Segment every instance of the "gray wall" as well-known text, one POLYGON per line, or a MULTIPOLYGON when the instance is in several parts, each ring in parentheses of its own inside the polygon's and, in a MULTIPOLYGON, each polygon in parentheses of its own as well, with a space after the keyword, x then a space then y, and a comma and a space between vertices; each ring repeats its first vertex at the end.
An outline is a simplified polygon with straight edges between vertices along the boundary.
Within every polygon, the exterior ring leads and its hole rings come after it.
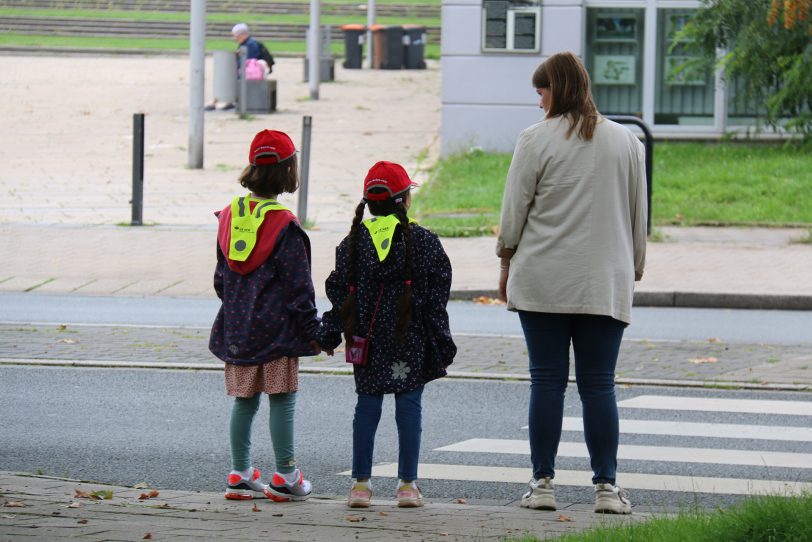
POLYGON ((444 0, 442 7, 442 77, 441 152, 443 156, 464 151, 472 147, 480 147, 488 151, 512 152, 519 131, 542 119, 542 112, 538 105, 538 98, 531 84, 532 73, 545 57, 566 49, 582 55, 583 10, 581 0, 545 0, 542 7, 541 22, 541 51, 536 53, 482 52, 481 24, 482 12, 482 0, 444 0))

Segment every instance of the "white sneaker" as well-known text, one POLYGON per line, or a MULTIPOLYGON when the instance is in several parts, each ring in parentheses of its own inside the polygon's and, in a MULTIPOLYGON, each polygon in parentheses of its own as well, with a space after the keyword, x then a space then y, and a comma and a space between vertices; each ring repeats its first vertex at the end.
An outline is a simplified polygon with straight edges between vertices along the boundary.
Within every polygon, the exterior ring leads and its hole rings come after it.
POLYGON ((550 477, 539 480, 531 479, 529 483, 529 490, 526 494, 522 496, 521 503, 521 507, 540 510, 556 510, 557 506, 554 496, 554 485, 550 477))
POLYGON ((595 485, 596 499, 595 512, 600 513, 623 514, 632 514, 630 499, 628 497, 628 492, 610 483, 599 483, 595 485))

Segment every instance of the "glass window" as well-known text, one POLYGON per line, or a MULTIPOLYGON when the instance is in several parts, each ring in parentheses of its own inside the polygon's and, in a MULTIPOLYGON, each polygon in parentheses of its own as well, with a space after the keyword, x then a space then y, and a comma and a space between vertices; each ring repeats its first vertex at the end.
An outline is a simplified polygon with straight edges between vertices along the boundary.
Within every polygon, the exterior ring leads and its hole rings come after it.
POLYGON ((593 94, 599 111, 604 114, 617 114, 642 116, 642 54, 644 41, 644 9, 596 8, 588 8, 585 63, 592 79, 593 94))
POLYGON ((538 0, 483 0, 482 48, 486 51, 538 52, 540 48, 540 29, 541 9, 538 0))
POLYGON ((659 9, 658 14, 657 49, 657 60, 655 92, 655 124, 690 125, 712 125, 714 120, 714 78, 710 70, 692 67, 690 61, 694 58, 687 50, 687 41, 679 39, 679 33, 690 19, 694 10, 684 9, 659 9))

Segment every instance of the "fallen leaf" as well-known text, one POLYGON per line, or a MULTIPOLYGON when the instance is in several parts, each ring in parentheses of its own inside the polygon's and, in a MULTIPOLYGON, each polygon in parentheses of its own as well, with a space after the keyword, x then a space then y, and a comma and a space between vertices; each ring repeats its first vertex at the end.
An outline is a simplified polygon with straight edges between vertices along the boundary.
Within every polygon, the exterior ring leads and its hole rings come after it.
POLYGON ((715 337, 710 337, 712 338, 708 338, 708 342, 711 343, 719 343, 720 341, 720 339, 715 337))
POLYGON ((271 517, 283 517, 283 514, 281 513, 276 513, 271 515, 273 516, 271 517))
POLYGON ((145 500, 149 499, 149 495, 148 495, 145 493, 141 493, 138 498, 138 500, 145 500))
POLYGON ((158 508, 167 509, 171 508, 169 504, 168 503, 164 503, 160 505, 159 504, 158 508))
POLYGON ((87 519, 83 519, 76 522, 79 524, 87 524, 88 522, 88 520, 87 519))
POLYGON ((16 517, 15 515, 3 514, 1 516, 0 514, 0 518, 7 519, 15 519, 16 517))
POLYGON ((493 305, 502 305, 505 303, 497 298, 493 298, 486 296, 480 296, 473 299, 473 303, 474 302, 478 304, 493 305))
POLYGON ((254 503, 252 510, 254 512, 259 512, 261 511, 259 507, 255 504, 254 503))
POLYGON ((28 505, 23 502, 19 501, 8 501, 2 505, 5 507, 27 507, 28 505))
POLYGON ((74 497, 77 498, 82 498, 91 499, 92 497, 90 493, 79 489, 75 489, 75 493, 74 497))
POLYGON ((67 344, 75 344, 79 342, 78 340, 72 339, 61 339, 57 342, 67 344))
POLYGON ((389 514, 383 511, 380 511, 379 514, 380 516, 384 516, 384 517, 389 515, 389 514))
POLYGON ((91 497, 98 500, 109 500, 113 498, 113 492, 110 490, 98 490, 91 493, 91 497))
POLYGON ((561 522, 569 522, 573 521, 570 517, 563 514, 560 514, 558 517, 558 521, 561 522))
POLYGON ((133 486, 134 489, 146 489, 149 487, 147 483, 148 482, 142 482, 133 486))
POLYGON ((82 506, 80 502, 75 501, 68 505, 67 504, 67 508, 79 508, 82 506))
POLYGON ((352 522, 359 522, 366 521, 366 516, 350 515, 345 517, 346 520, 352 522))
POLYGON ((151 532, 147 532, 142 538, 143 539, 148 539, 146 540, 152 539, 152 535, 151 532))
POLYGON ((454 502, 458 504, 467 504, 467 500, 463 498, 459 498, 454 501, 454 502))
POLYGON ((153 490, 148 494, 149 498, 155 498, 159 496, 159 491, 155 490, 153 490))
POLYGON ((697 358, 689 358, 688 362, 695 364, 708 364, 717 363, 718 359, 714 357, 701 357, 697 358))
POLYGON ((57 326, 57 330, 59 331, 63 331, 67 329, 67 325, 63 324, 61 324, 57 326))

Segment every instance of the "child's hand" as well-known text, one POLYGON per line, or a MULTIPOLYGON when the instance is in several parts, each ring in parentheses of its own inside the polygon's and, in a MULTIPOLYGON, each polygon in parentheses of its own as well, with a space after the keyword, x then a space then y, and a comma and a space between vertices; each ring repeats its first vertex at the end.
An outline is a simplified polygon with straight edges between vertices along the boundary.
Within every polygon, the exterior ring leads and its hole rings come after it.
POLYGON ((309 345, 314 351, 315 349, 315 354, 313 355, 319 354, 323 351, 322 350, 320 346, 315 340, 310 340, 309 345))
POLYGON ((319 346, 321 350, 329 356, 333 356, 334 354, 334 349, 325 349, 320 346, 319 346))

